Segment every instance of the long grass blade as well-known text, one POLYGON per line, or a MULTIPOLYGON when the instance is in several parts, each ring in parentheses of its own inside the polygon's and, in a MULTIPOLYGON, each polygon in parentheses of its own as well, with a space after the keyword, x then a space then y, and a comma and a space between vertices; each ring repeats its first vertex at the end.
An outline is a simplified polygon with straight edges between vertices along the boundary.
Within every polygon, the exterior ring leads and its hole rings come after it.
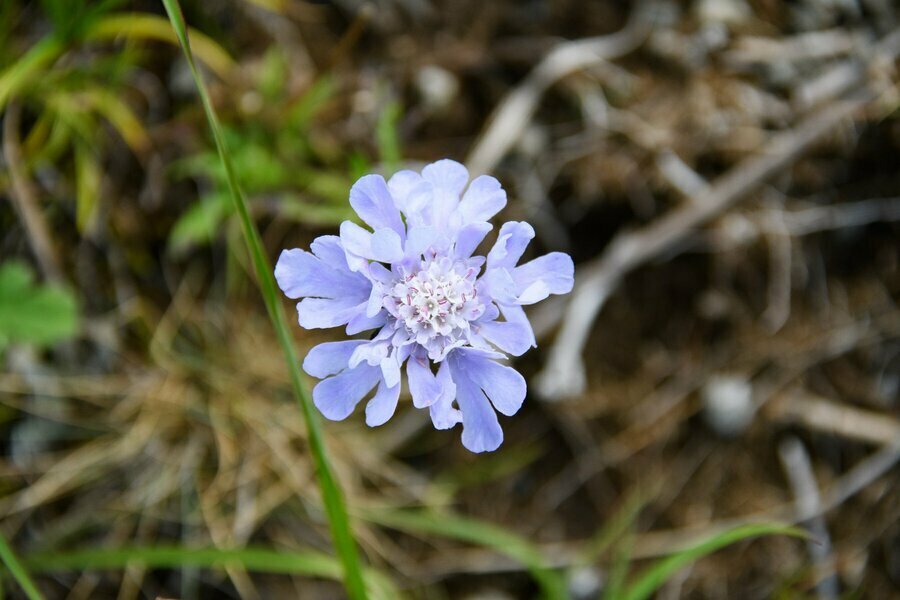
MULTIPOLYGON (((154 547, 134 547, 111 549, 85 549, 69 551, 32 553, 22 559, 35 572, 53 572, 71 570, 110 570, 125 569, 131 564, 138 563, 148 568, 157 569, 191 567, 205 569, 215 569, 238 565, 249 572, 284 575, 294 575, 341 580, 343 571, 340 562, 331 556, 316 551, 289 551, 249 547, 233 549, 207 548, 188 548, 176 546, 158 546, 154 547)), ((366 582, 373 596, 388 599, 398 598, 397 592, 392 583, 375 570, 370 569, 365 574, 366 582)))
POLYGON ((354 600, 367 598, 358 553, 341 491, 332 473, 318 419, 299 370, 299 362, 279 299, 272 269, 238 183, 219 122, 202 79, 194 61, 186 31, 186 25, 177 0, 162 0, 193 76, 225 171, 234 203, 267 309, 286 359, 294 393, 306 422, 310 447, 314 459, 323 502, 328 518, 335 548, 343 565, 345 587, 350 598, 354 600))
POLYGON ((17 96, 21 90, 38 78, 42 70, 58 58, 65 48, 64 44, 52 36, 48 36, 32 47, 26 54, 5 70, 0 73, 0 110, 4 109, 10 98, 17 96))
POLYGON ((648 598, 671 577, 684 567, 705 556, 734 543, 751 538, 770 535, 788 535, 796 537, 809 537, 805 531, 790 526, 779 524, 752 524, 737 527, 715 535, 683 550, 660 560, 639 575, 634 583, 629 586, 621 596, 621 600, 644 600, 648 598))
MULTIPOLYGON (((148 39, 177 44, 178 39, 165 19, 155 15, 137 14, 118 14, 106 16, 94 22, 86 32, 84 37, 86 41, 99 41, 120 38, 148 39)), ((192 48, 201 61, 221 78, 226 79, 234 72, 235 63, 224 49, 210 38, 192 29, 187 29, 192 40, 192 48)))
POLYGON ((25 567, 8 544, 4 536, 0 533, 0 559, 15 579, 29 600, 43 600, 43 596, 34 583, 25 567))
POLYGON ((640 490, 627 498, 623 504, 598 530, 582 552, 579 561, 579 565, 588 565, 595 562, 612 546, 631 530, 640 513, 647 504, 652 495, 649 491, 640 490))
POLYGON ((633 551, 634 543, 634 535, 631 533, 616 546, 613 559, 601 598, 604 600, 622 600, 625 583, 633 551))
POLYGON ((566 585, 561 575, 547 566, 546 560, 542 553, 529 542, 516 534, 493 524, 452 514, 407 510, 385 509, 371 509, 364 512, 362 516, 375 523, 410 533, 430 534, 471 543, 492 549, 519 562, 527 568, 540 588, 544 598, 554 600, 567 598, 566 585))

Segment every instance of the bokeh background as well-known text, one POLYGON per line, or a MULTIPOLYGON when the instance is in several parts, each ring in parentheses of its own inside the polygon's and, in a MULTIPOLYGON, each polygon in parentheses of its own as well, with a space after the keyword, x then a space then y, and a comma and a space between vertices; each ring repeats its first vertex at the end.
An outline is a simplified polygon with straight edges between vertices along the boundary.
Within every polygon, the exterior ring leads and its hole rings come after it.
MULTIPOLYGON (((334 230, 351 212, 346 196, 354 179, 450 157, 501 179, 511 199, 501 218, 531 221, 538 233, 529 255, 562 249, 576 259, 576 292, 532 312, 540 347, 515 362, 529 382, 529 397, 518 416, 502 419, 507 441, 495 454, 472 456, 459 443, 459 430, 437 432, 405 396, 391 423, 369 430, 359 415, 324 426, 329 454, 348 501, 361 551, 392 597, 493 599, 549 597, 614 598, 655 562, 747 522, 780 522, 807 528, 812 539, 775 535, 736 542, 678 568, 658 589, 657 598, 896 598, 900 592, 900 271, 900 78, 900 7, 892 0, 436 1, 183 0, 195 52, 223 123, 237 171, 270 258, 334 230)), ((0 6, 0 529, 48 598, 343 598, 300 411, 291 397, 285 364, 268 321, 199 98, 160 3, 152 1, 4 0, 0 6), (190 547, 234 551, 211 566, 183 560, 190 547), (291 568, 244 547, 297 559, 291 568), (166 560, 139 554, 148 548, 172 552, 166 560)), ((300 353, 339 334, 293 328, 300 353)), ((1 585, 12 598, 21 593, 6 572, 1 585)))

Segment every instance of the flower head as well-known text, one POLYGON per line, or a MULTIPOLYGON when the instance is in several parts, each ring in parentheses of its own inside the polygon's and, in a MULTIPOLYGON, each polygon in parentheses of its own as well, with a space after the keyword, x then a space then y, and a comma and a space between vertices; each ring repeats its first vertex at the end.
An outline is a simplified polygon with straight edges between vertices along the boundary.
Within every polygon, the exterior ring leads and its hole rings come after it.
POLYGON ((479 176, 470 183, 466 167, 444 159, 426 166, 421 173, 400 171, 387 182, 379 175, 363 176, 350 190, 350 204, 372 231, 346 220, 340 227, 340 236, 320 236, 311 245, 311 253, 300 249, 282 251, 274 272, 279 285, 288 297, 301 300, 297 306, 300 326, 310 329, 346 326, 347 335, 378 329, 371 338, 326 342, 311 349, 303 363, 304 371, 321 380, 313 390, 314 403, 324 416, 333 420, 345 419, 374 388, 375 392, 366 405, 366 424, 379 426, 391 418, 398 403, 403 365, 415 408, 429 408, 434 427, 442 430, 463 423, 462 445, 474 452, 494 451, 504 440, 496 412, 512 416, 523 404, 527 384, 516 370, 499 362, 509 354, 517 357, 535 345, 534 333, 521 306, 535 303, 553 294, 569 293, 573 284, 573 263, 568 255, 556 252, 517 265, 535 231, 525 222, 505 222, 488 256, 472 256, 492 227, 488 221, 506 205, 506 193, 494 177, 479 176))

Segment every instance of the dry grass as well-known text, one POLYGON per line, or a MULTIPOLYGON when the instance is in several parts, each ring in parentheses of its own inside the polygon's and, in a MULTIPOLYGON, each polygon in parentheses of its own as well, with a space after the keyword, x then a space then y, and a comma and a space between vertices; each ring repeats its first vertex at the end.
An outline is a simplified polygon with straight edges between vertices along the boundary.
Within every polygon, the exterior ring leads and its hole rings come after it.
MULTIPOLYGON (((635 568, 721 526, 749 519, 806 520, 791 491, 797 477, 778 454, 786 440, 799 440, 808 455, 830 544, 827 560, 816 560, 802 540, 771 538, 731 547, 690 567, 662 588, 659 598, 805 598, 825 593, 816 584, 835 575, 843 595, 888 599, 900 585, 900 487, 895 463, 900 378, 898 100, 896 60, 874 60, 873 50, 900 18, 889 2, 871 2, 858 16, 806 3, 748 2, 749 12, 735 22, 717 23, 696 2, 660 22, 624 56, 600 60, 543 86, 532 112, 493 169, 511 192, 504 218, 534 220, 540 249, 566 249, 586 266, 625 231, 639 230, 694 201, 699 191, 755 156, 778 132, 791 131, 808 115, 835 105, 865 82, 874 98, 727 209, 618 281, 585 338, 586 391, 568 400, 528 398, 522 413, 503 422, 507 441, 497 454, 473 457, 461 448, 457 431, 437 432, 405 398, 390 424, 372 431, 358 418, 326 425, 328 449, 357 524, 358 541, 367 559, 415 598, 534 597, 537 590, 525 567, 502 553, 435 535, 404 532, 376 523, 371 511, 412 506, 483 519, 529 539, 566 576, 575 597, 593 597, 629 540, 635 568), (749 389, 749 404, 734 407, 709 387, 723 376, 749 389), (626 532, 585 564, 583 552, 619 518, 626 532), (745 410, 748 421, 727 432, 720 423, 736 411, 745 410), (622 516, 638 498, 642 507, 631 522, 622 516)), ((87 321, 80 339, 45 352, 20 347, 8 351, 0 378, 0 512, 3 532, 24 555, 36 550, 174 544, 228 548, 247 545, 331 551, 302 421, 273 335, 248 279, 248 263, 228 224, 211 245, 176 259, 164 250, 171 223, 212 183, 174 180, 166 166, 204 146, 203 121, 179 88, 176 55, 166 50, 142 67, 144 93, 135 104, 154 144, 146 157, 128 157, 120 140, 104 155, 100 226, 82 234, 73 223, 69 156, 30 170, 68 280, 81 296, 87 321)), ((453 11, 417 13, 431 2, 393 2, 373 15, 354 16, 347 1, 328 7, 295 2, 281 15, 244 3, 218 7, 189 6, 188 18, 229 40, 240 63, 258 65, 264 48, 275 42, 288 54, 290 95, 297 97, 328 68, 337 88, 306 131, 311 170, 346 170, 351 151, 378 157, 374 133, 383 107, 395 100, 403 107, 397 134, 410 158, 465 157, 490 128, 490 115, 558 41, 611 33, 628 21, 620 5, 609 3, 587 12, 579 3, 562 1, 547 6, 465 2, 453 11), (424 67, 438 68, 450 88, 421 79, 424 67), (428 84, 452 96, 442 106, 428 84)), ((147 570, 136 563, 123 571, 55 573, 40 580, 50 598, 184 596, 341 598, 339 585, 324 580, 220 570, 147 570)), ((328 228, 297 222, 274 202, 258 216, 268 251, 303 245, 328 228)), ((280 122, 271 106, 253 114, 250 74, 229 82, 210 81, 225 118, 280 122)), ((542 371, 564 306, 556 304, 534 318, 548 325, 539 349, 517 362, 530 382, 542 371)), ((5 203, 0 209, 2 255, 29 256, 29 234, 5 203)), ((331 334, 296 330, 299 354, 331 334)), ((22 114, 23 151, 35 114, 22 114)), ((297 188, 299 197, 316 203, 316 192, 297 188)), ((3 194, 16 193, 0 173, 3 194)))

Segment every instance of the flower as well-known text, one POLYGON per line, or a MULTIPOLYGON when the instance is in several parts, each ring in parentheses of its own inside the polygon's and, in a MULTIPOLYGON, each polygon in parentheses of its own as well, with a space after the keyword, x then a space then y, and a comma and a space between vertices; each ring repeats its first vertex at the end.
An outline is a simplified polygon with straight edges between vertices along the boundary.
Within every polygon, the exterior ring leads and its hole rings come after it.
POLYGON ((400 171, 387 182, 378 174, 359 178, 350 191, 350 204, 370 231, 348 220, 341 224, 339 236, 324 235, 311 242, 311 253, 300 249, 283 250, 275 269, 276 281, 287 296, 296 300, 300 326, 308 329, 346 326, 347 335, 378 329, 371 338, 321 343, 310 350, 302 364, 306 373, 321 380, 313 390, 313 402, 326 418, 339 421, 348 417, 363 398, 376 389, 365 410, 368 426, 384 425, 395 412, 401 388, 401 371, 404 365, 414 407, 429 408, 434 427, 447 430, 462 422, 462 444, 472 452, 494 451, 504 440, 496 412, 512 417, 520 408, 526 395, 526 381, 516 370, 499 362, 509 354, 517 357, 536 345, 533 331, 522 307, 556 294, 568 293, 573 287, 573 262, 567 254, 556 252, 517 265, 535 231, 526 222, 506 222, 487 256, 472 256, 492 227, 488 221, 506 205, 506 193, 495 178, 481 175, 470 182, 466 167, 449 159, 429 164, 420 172, 400 171))

